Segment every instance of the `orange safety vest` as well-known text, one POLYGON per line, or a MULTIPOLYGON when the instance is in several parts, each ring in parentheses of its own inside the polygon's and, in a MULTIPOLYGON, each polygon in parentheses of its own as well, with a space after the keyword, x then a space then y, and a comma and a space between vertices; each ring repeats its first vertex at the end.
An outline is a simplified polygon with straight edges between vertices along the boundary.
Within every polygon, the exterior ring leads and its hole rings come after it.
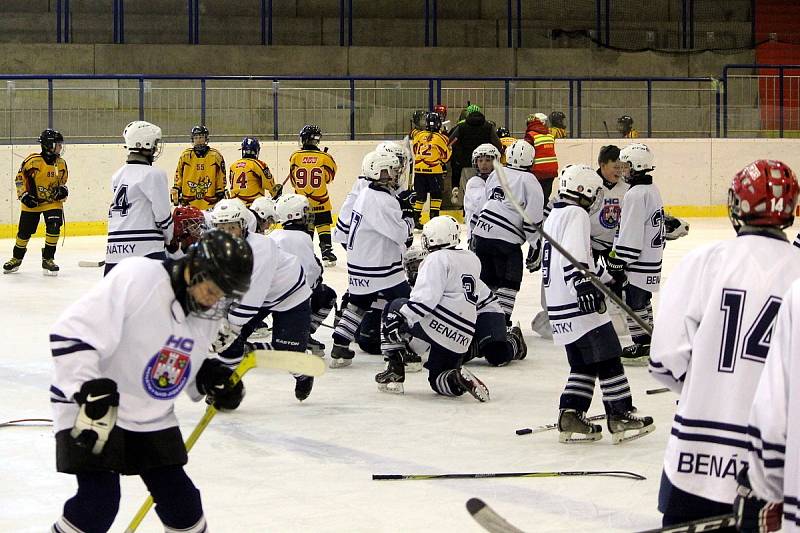
POLYGON ((555 144, 553 136, 548 133, 540 133, 528 131, 528 133, 532 136, 533 144, 535 150, 534 163, 532 171, 539 180, 554 178, 558 176, 558 163, 555 150, 555 144))

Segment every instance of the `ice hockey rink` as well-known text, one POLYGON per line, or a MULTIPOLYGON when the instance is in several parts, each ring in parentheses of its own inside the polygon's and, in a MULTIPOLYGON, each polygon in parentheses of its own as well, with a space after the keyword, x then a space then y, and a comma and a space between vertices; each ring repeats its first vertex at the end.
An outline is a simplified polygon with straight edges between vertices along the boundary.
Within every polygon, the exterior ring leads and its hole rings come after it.
MULTIPOLYGON (((674 393, 646 395, 644 391, 660 387, 642 367, 625 367, 638 411, 654 417, 657 430, 644 438, 614 446, 605 426, 602 441, 581 445, 559 445, 557 431, 517 437, 515 429, 556 422, 559 396, 569 372, 564 351, 530 331, 530 320, 539 309, 540 274, 526 274, 513 317, 522 327, 528 346, 527 359, 494 369, 481 360, 471 362, 468 367, 489 386, 492 401, 482 404, 470 397, 446 398, 432 393, 424 373, 407 375, 404 396, 379 393, 372 377, 383 368, 382 358, 358 352, 351 367, 329 371, 317 380, 310 398, 301 404, 293 397, 294 380, 289 374, 257 369, 246 375, 247 396, 238 411, 217 415, 190 454, 187 470, 201 492, 211 532, 312 531, 316 532, 393 531, 481 531, 465 509, 466 499, 479 496, 515 525, 527 531, 634 531, 658 527, 661 519, 656 506, 662 458, 676 402, 674 393), (371 475, 476 472, 626 470, 646 476, 645 482, 607 477, 572 477, 405 481, 371 481, 371 475)), ((105 237, 68 237, 55 256, 62 270, 57 278, 44 277, 39 267, 41 239, 31 241, 27 259, 17 274, 0 276, 0 313, 4 342, 0 355, 0 420, 51 417, 48 391, 51 369, 48 332, 58 313, 102 277, 102 268, 80 268, 77 261, 103 259, 105 237)), ((76 486, 73 477, 55 472, 54 443, 51 427, 0 427, 0 531, 39 532, 47 530, 76 486)), ((665 279, 688 249, 735 235, 726 218, 692 219, 690 235, 668 243, 664 258, 665 279)), ((139 477, 124 477, 120 512, 111 531, 123 531, 147 494, 139 477)), ((175 408, 185 437, 201 417, 206 406, 181 395, 175 408)), ((339 265, 326 270, 325 281, 341 295, 347 284, 345 259, 339 247, 339 265)), ((138 531, 163 531, 152 510, 138 531)), ((0 240, 0 255, 10 257, 13 239, 0 240)), ((330 346, 331 330, 323 327, 316 336, 330 346)), ((599 387, 590 414, 602 413, 599 387)))

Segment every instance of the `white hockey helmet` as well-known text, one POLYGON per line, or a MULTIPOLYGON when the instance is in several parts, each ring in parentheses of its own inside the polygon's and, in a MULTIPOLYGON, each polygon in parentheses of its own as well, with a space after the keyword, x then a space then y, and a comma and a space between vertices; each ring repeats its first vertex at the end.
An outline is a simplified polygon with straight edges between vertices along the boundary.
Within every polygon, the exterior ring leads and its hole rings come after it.
POLYGON ((540 122, 545 125, 549 124, 549 118, 547 114, 539 112, 538 112, 534 114, 534 117, 540 122))
POLYGON ((535 153, 534 148, 531 144, 524 140, 518 140, 507 149, 506 154, 507 167, 516 169, 527 170, 533 165, 535 153))
POLYGON ((408 155, 406 151, 399 143, 391 141, 387 141, 381 143, 376 147, 375 152, 382 153, 386 153, 395 154, 400 161, 401 165, 405 165, 408 159, 408 155))
POLYGON ((477 159, 480 157, 489 157, 499 161, 501 155, 498 149, 493 145, 489 143, 485 143, 478 146, 472 153, 472 166, 475 167, 477 166, 477 159))
POLYGON ((247 219, 245 213, 247 209, 244 203, 237 198, 219 200, 211 212, 211 224, 215 227, 223 229, 219 226, 235 223, 241 227, 242 235, 245 235, 248 227, 247 219))
POLYGON ((308 200, 305 196, 297 194, 284 194, 276 202, 275 207, 278 222, 285 225, 291 223, 308 225, 309 213, 309 204, 308 200))
POLYGON ((433 218, 423 226, 422 235, 422 245, 425 250, 429 252, 444 248, 453 248, 459 244, 460 238, 460 228, 456 219, 448 215, 441 215, 433 218))
POLYGON ((419 268, 423 260, 427 257, 428 253, 426 249, 416 246, 411 246, 403 255, 403 264, 409 284, 413 286, 415 283, 419 268))
POLYGON ((654 159, 654 155, 647 145, 640 143, 634 143, 623 148, 620 152, 619 161, 630 164, 630 171, 636 173, 643 173, 655 169, 654 159))
POLYGON ((398 157, 394 154, 386 153, 382 153, 374 151, 369 159, 365 159, 363 171, 366 178, 370 181, 380 183, 389 187, 394 190, 399 189, 399 180, 402 173, 402 166, 398 157))
POLYGON ((277 217, 275 205, 275 201, 269 196, 262 196, 255 199, 250 206, 250 210, 254 212, 259 217, 259 225, 266 225, 267 227, 277 221, 277 217))
POLYGON ((602 201, 603 193, 603 183, 602 179, 595 170, 587 165, 578 164, 566 166, 561 172, 559 179, 558 195, 563 198, 569 199, 577 202, 580 206, 588 209, 594 204, 599 197, 602 201))
POLYGON ((145 121, 132 121, 123 129, 124 147, 128 152, 134 152, 151 151, 147 155, 154 160, 160 155, 163 147, 162 138, 162 131, 160 127, 145 121))

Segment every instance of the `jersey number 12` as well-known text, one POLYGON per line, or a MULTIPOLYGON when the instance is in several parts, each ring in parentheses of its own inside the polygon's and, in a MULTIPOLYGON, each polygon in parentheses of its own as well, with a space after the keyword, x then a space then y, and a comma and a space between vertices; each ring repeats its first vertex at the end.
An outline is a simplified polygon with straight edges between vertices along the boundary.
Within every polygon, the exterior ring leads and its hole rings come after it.
POLYGON ((771 295, 762 307, 757 317, 747 330, 742 341, 740 342, 746 291, 735 289, 723 289, 720 309, 724 315, 724 322, 718 371, 728 373, 734 373, 737 358, 746 359, 764 364, 767 355, 774 325, 781 303, 781 299, 771 295))

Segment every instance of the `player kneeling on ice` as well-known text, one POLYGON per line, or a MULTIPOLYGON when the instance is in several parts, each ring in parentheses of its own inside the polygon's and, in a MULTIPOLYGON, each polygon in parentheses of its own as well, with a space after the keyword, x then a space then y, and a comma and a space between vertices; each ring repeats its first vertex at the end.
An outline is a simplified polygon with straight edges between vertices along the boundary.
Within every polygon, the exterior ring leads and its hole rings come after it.
MULTIPOLYGON (((251 287, 236 306, 232 308, 212 347, 222 361, 231 366, 237 366, 246 353, 257 346, 247 343, 248 339, 270 314, 273 319, 271 349, 304 353, 307 347, 311 318, 310 298, 311 292, 306 283, 304 270, 296 257, 281 250, 275 241, 269 237, 248 229, 251 225, 255 228, 256 222, 249 211, 239 199, 224 199, 217 204, 211 214, 211 221, 214 226, 235 236, 243 236, 253 249, 254 263, 251 287)), ((302 402, 311 394, 314 378, 296 374, 295 397, 302 402)))
POLYGON ((206 531, 206 525, 199 492, 183 469, 188 457, 174 411, 175 398, 184 389, 195 402, 206 395, 206 401, 220 409, 236 409, 244 396, 243 384, 230 385, 231 371, 215 359, 207 359, 209 346, 230 303, 248 290, 253 263, 252 249, 246 242, 219 231, 210 231, 180 259, 161 261, 145 258, 126 258, 88 293, 65 310, 51 330, 50 340, 55 370, 50 392, 54 411, 57 471, 77 475, 78 492, 64 504, 63 514, 52 527, 52 532, 109 531, 120 504, 120 475, 140 475, 153 498, 159 518, 167 531, 206 531))
POLYGON ((285 194, 278 199, 275 206, 278 222, 283 226, 283 231, 275 231, 270 236, 278 245, 281 250, 294 256, 299 260, 305 272, 306 282, 312 291, 310 303, 311 307, 311 318, 310 333, 308 339, 308 347, 315 355, 324 356, 325 347, 323 343, 311 337, 328 316, 335 305, 337 296, 334 290, 322 282, 323 267, 321 261, 315 256, 312 238, 314 230, 314 215, 310 211, 308 200, 303 196, 295 194, 285 194))
POLYGON ((622 349, 606 309, 603 293, 594 285, 591 277, 582 274, 570 259, 582 266, 584 270, 596 272, 597 276, 611 280, 601 265, 595 268, 591 250, 589 213, 602 189, 602 180, 591 167, 584 165, 572 165, 562 170, 557 197, 552 210, 544 225, 544 232, 570 255, 569 259, 558 251, 549 240, 545 240, 542 250, 542 275, 554 343, 565 347, 570 368, 570 374, 559 404, 559 441, 566 443, 594 441, 601 438, 601 426, 589 422, 585 415, 591 403, 596 379, 600 379, 603 401, 607 416, 608 428, 612 435, 614 444, 636 438, 651 432, 656 428, 651 417, 639 417, 633 414, 630 390, 620 359, 622 349), (626 431, 636 431, 636 434, 626 436, 626 431))
POLYGON ((429 372, 429 382, 432 389, 440 395, 459 396, 467 392, 483 403, 489 400, 489 392, 485 385, 469 371, 461 367, 461 360, 473 339, 478 309, 497 299, 480 279, 480 261, 471 251, 457 249, 461 230, 455 219, 449 216, 438 216, 424 225, 422 235, 423 247, 429 254, 420 267, 415 286, 408 298, 398 298, 389 303, 384 312, 381 347, 387 364, 387 369, 375 376, 380 391, 402 392, 405 375, 403 356, 408 349, 409 341, 420 340, 430 345, 428 360, 425 365, 429 372))

